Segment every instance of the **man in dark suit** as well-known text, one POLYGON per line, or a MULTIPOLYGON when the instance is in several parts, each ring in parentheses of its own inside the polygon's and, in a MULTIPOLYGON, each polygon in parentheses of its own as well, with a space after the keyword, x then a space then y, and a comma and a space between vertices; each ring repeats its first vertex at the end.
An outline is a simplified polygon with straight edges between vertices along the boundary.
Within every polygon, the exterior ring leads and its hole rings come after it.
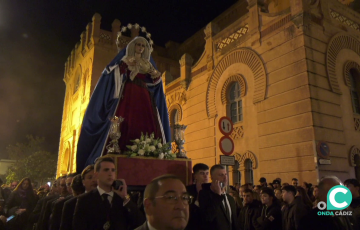
POLYGON ((144 224, 135 230, 157 230, 164 229, 183 230, 187 226, 189 215, 189 205, 191 202, 192 197, 187 192, 184 184, 176 175, 163 175, 152 180, 148 186, 147 184, 144 194, 144 204, 147 220, 144 224))
POLYGON ((80 184, 77 178, 74 178, 74 179, 71 185, 74 197, 65 202, 64 205, 62 212, 61 222, 60 226, 60 230, 72 230, 73 216, 75 208, 77 201, 77 197, 85 192, 89 192, 94 189, 96 189, 97 184, 96 180, 94 176, 94 165, 90 165, 85 168, 81 174, 80 180, 80 184))
POLYGON ((53 188, 55 188, 54 190, 54 194, 51 194, 40 199, 37 203, 33 211, 30 215, 29 218, 29 222, 33 224, 34 224, 38 223, 40 216, 42 208, 45 202, 46 203, 49 199, 53 199, 56 195, 57 197, 58 192, 57 185, 57 181, 56 179, 53 183, 53 188))
MULTIPOLYGON (((63 207, 65 202, 72 198, 73 198, 73 190, 71 189, 71 185, 73 181, 73 179, 77 176, 76 173, 72 173, 74 174, 69 174, 66 179, 66 185, 67 191, 69 195, 58 200, 57 200, 53 206, 52 213, 51 213, 49 222, 50 228, 48 229, 53 230, 59 230, 60 226, 62 213, 63 207)), ((78 175, 78 179, 80 182, 81 184, 81 175, 78 175)))
POLYGON ((224 166, 220 165, 213 165, 210 171, 212 182, 211 184, 204 184, 202 189, 199 194, 199 198, 200 210, 203 222, 203 229, 216 230, 234 230, 238 229, 236 206, 234 199, 229 195, 225 193, 225 188, 227 185, 228 178, 226 170, 224 166))
POLYGON ((187 229, 189 230, 194 229, 201 229, 201 220, 198 196, 199 191, 202 189, 202 184, 210 182, 209 181, 209 167, 205 164, 199 163, 193 166, 193 176, 194 182, 193 184, 186 187, 189 194, 194 197, 193 201, 189 208, 190 213, 189 222, 186 228, 187 229))
POLYGON ((36 230, 45 230, 43 224, 43 217, 48 203, 50 202, 50 203, 59 198, 60 196, 60 182, 63 177, 59 177, 56 181, 56 184, 53 185, 53 195, 50 195, 46 197, 42 203, 40 214, 39 214, 37 223, 36 228, 36 230))
POLYGON ((67 176, 64 176, 60 178, 60 184, 59 188, 60 194, 59 196, 52 200, 50 200, 46 203, 45 208, 42 212, 40 227, 40 230, 48 230, 50 226, 50 216, 54 207, 57 202, 62 200, 71 195, 68 190, 66 184, 67 176))
POLYGON ((101 157, 96 161, 95 168, 95 175, 98 181, 98 187, 95 189, 78 197, 73 219, 73 229, 76 230, 120 229, 133 229, 141 225, 145 220, 144 216, 137 207, 130 199, 130 197, 127 193, 127 187, 124 179, 120 179, 122 184, 117 191, 112 186, 115 179, 115 164, 113 159, 109 157, 101 157))

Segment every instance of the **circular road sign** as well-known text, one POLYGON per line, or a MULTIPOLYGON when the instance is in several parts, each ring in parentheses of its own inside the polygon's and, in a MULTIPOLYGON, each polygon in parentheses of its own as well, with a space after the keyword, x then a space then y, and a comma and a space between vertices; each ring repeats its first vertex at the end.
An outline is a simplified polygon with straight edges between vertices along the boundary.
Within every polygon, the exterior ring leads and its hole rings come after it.
POLYGON ((330 148, 328 144, 327 143, 323 141, 319 141, 317 145, 317 152, 320 157, 325 159, 329 159, 330 157, 330 148))
POLYGON ((221 151, 224 155, 231 155, 233 153, 234 149, 234 144, 233 140, 229 137, 228 137, 225 136, 221 138, 219 142, 219 146, 221 151))
POLYGON ((220 131, 223 135, 227 136, 231 134, 233 130, 233 124, 232 122, 228 117, 224 116, 225 117, 221 117, 219 121, 219 127, 220 131))

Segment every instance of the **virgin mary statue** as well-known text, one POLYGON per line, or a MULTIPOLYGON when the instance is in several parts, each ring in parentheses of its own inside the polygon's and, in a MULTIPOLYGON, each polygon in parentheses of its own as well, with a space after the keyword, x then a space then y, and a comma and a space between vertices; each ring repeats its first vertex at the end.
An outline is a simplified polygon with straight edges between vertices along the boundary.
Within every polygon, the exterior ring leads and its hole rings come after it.
POLYGON ((77 172, 81 172, 87 165, 93 164, 96 159, 105 153, 111 123, 110 119, 115 116, 124 118, 120 129, 121 133, 121 137, 118 142, 121 151, 126 151, 126 146, 131 144, 130 140, 138 139, 142 133, 154 134, 155 138, 161 138, 164 144, 170 141, 170 130, 167 107, 162 83, 161 74, 157 69, 155 64, 151 56, 151 47, 147 39, 139 36, 134 38, 114 59, 104 70, 98 82, 92 95, 83 120, 82 126, 77 148, 77 172))

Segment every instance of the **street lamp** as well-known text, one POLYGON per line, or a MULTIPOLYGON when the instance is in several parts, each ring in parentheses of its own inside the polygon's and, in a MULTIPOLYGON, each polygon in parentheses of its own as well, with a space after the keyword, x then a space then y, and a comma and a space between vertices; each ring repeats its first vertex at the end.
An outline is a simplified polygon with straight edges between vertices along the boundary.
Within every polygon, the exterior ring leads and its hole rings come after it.
POLYGON ((177 154, 177 158, 187 158, 186 153, 183 146, 185 142, 185 139, 184 132, 187 127, 188 126, 177 124, 174 125, 175 138, 175 142, 177 145, 178 152, 177 154))

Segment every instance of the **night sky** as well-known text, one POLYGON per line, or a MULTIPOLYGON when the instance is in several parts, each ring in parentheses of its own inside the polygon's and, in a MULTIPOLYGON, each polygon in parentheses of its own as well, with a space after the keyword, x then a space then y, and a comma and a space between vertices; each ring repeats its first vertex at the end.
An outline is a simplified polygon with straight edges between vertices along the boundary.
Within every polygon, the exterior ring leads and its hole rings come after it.
POLYGON ((80 35, 96 11, 102 15, 102 28, 110 30, 112 21, 117 18, 124 25, 137 23, 147 28, 156 44, 163 46, 169 39, 181 43, 199 30, 237 1, 236 0, 115 0, 0 0, 0 7, 0 146, 0 158, 6 158, 6 146, 25 141, 25 136, 29 134, 46 137, 46 150, 57 153, 59 142, 63 103, 65 92, 65 85, 63 81, 64 71, 64 64, 71 51, 80 39, 80 35))

